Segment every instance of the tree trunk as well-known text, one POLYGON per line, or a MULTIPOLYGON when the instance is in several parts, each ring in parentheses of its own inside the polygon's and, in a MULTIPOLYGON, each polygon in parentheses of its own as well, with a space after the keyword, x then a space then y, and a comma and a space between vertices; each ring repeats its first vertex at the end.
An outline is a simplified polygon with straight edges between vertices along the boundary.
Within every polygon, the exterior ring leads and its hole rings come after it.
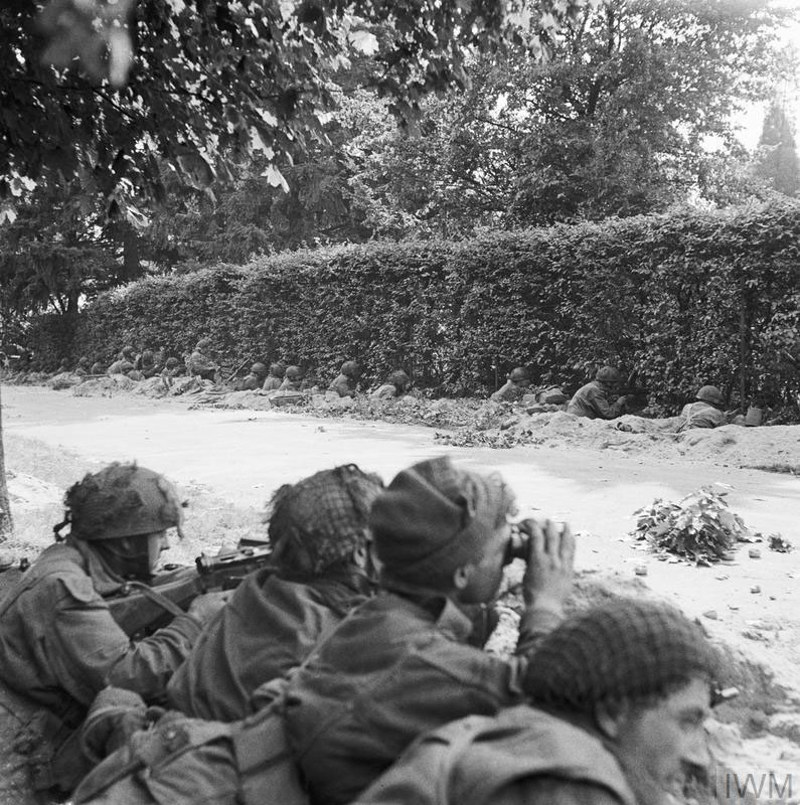
POLYGON ((139 257, 139 242, 138 235, 134 228, 127 224, 123 231, 123 257, 122 278, 123 282, 129 282, 139 278, 142 273, 139 257))
MULTIPOLYGON (((2 419, 2 401, 0 398, 0 543, 6 541, 13 533, 13 522, 10 508, 5 465, 2 419)), ((0 385, 1 387, 3 371, 0 367, 0 385)))

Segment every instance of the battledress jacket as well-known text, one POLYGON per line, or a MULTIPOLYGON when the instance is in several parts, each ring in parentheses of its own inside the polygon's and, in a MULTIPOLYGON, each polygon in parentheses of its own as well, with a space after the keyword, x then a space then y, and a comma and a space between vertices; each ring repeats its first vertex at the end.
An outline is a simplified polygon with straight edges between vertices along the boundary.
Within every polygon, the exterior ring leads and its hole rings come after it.
POLYGON ((611 403, 608 399, 608 392, 599 381, 594 380, 579 389, 568 403, 567 412, 575 415, 592 419, 615 419, 624 413, 624 405, 618 401, 611 403))
POLYGON ((224 607, 208 625, 187 660, 178 670, 168 685, 167 696, 170 706, 192 717, 229 722, 252 715, 251 693, 263 683, 281 676, 302 662, 324 636, 328 635, 350 610, 366 598, 338 580, 322 580, 306 584, 281 579, 269 568, 248 575, 224 607))
POLYGON ((728 424, 727 418, 724 412, 704 401, 699 400, 692 403, 686 404, 681 411, 681 416, 685 419, 682 429, 691 428, 713 428, 728 424))
POLYGON ((548 611, 529 610, 523 618, 517 650, 520 656, 508 661, 466 644, 473 624, 447 597, 421 599, 387 590, 357 607, 290 678, 285 713, 289 742, 309 786, 313 804, 348 803, 383 773, 418 735, 470 714, 490 715, 522 700, 521 679, 527 665, 526 655, 540 636, 554 627, 560 618, 548 611))
POLYGON ((521 386, 509 379, 506 383, 497 390, 490 396, 490 400, 496 402, 520 402, 524 396, 532 391, 530 388, 521 386))
POLYGON ((636 805, 636 797, 619 762, 599 737, 584 729, 540 710, 521 706, 505 710, 496 717, 471 717, 451 723, 421 738, 352 805, 535 805, 636 805))
POLYGON ((146 700, 161 699, 172 674, 185 658, 201 630, 201 623, 189 614, 176 617, 170 625, 134 644, 115 621, 97 587, 106 587, 109 593, 114 584, 88 548, 83 552, 67 544, 56 544, 47 548, 0 602, 0 678, 10 687, 59 715, 74 714, 80 719, 99 691, 109 684, 138 692, 146 700))
POLYGON ((328 388, 328 391, 334 392, 341 397, 352 396, 355 392, 356 385, 354 381, 344 374, 340 374, 332 381, 328 388))
POLYGON ((67 793, 87 770, 75 732, 96 694, 109 684, 135 691, 150 701, 163 698, 168 679, 185 657, 202 628, 193 616, 183 614, 148 638, 134 644, 115 622, 101 593, 109 594, 121 585, 110 578, 90 548, 58 544, 46 548, 31 568, 0 595, 0 805, 30 805, 43 801, 37 793, 56 787, 67 793))
POLYGON ((187 362, 187 370, 189 375, 202 377, 200 378, 214 380, 214 375, 218 368, 217 364, 199 350, 195 350, 190 356, 187 362))

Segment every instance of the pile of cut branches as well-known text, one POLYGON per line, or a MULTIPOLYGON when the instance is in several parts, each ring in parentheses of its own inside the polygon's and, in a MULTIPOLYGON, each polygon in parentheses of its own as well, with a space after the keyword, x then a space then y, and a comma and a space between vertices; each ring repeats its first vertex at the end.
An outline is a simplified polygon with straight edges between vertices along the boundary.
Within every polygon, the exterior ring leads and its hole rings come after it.
POLYGON ((750 540, 750 532, 741 518, 730 510, 724 498, 726 492, 703 487, 692 492, 677 502, 673 502, 656 499, 653 503, 634 512, 637 524, 632 534, 639 540, 647 540, 655 551, 673 554, 702 565, 730 558, 737 542, 750 540))

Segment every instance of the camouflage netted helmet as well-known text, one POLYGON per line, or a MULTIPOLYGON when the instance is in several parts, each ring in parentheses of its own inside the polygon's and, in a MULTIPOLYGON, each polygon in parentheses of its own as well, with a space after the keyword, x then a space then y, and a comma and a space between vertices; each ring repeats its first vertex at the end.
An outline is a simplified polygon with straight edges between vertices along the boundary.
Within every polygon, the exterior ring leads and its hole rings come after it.
POLYGON ((388 382, 399 388, 406 388, 411 382, 409 375, 403 370, 396 370, 389 375, 388 382))
POLYGON ((724 406, 724 399, 721 391, 716 387, 711 385, 707 385, 700 388, 696 395, 697 400, 706 402, 718 406, 724 406))
POLYGON ((523 367, 515 367, 507 377, 513 382, 518 383, 530 380, 527 370, 523 367))
POLYGON ((683 686, 696 676, 706 678, 713 685, 718 679, 721 669, 719 656, 700 625, 669 604, 643 599, 618 598, 597 605, 566 620, 538 644, 535 662, 530 664, 523 682, 523 689, 535 706, 542 706, 564 712, 592 714, 597 704, 660 698, 683 686))
POLYGON ((269 372, 273 377, 282 378, 284 377, 286 369, 285 365, 281 362, 276 362, 271 364, 270 363, 269 372))
POLYGON ((303 369, 299 366, 295 365, 291 365, 285 369, 285 376, 288 380, 293 381, 297 381, 303 378, 303 369))
POLYGON ((119 355, 126 358, 133 359, 135 355, 135 351, 133 346, 128 345, 123 347, 119 355))
POLYGON ((316 577, 337 565, 348 564, 357 548, 366 546, 370 538, 368 526, 369 513, 373 502, 384 487, 378 475, 363 472, 357 465, 350 464, 318 472, 294 484, 283 485, 273 495, 267 507, 265 518, 269 522, 268 535, 273 548, 273 560, 282 571, 308 577, 316 577))
POLYGON ((167 358, 165 365, 168 368, 173 368, 179 365, 179 361, 175 356, 167 358))
POLYGON ((132 464, 113 463, 99 472, 87 475, 67 491, 65 498, 72 536, 88 541, 114 539, 156 533, 175 526, 181 536, 182 506, 174 486, 163 476, 151 470, 132 464))
POLYGON ((255 375, 260 376, 265 376, 267 373, 267 368, 264 364, 260 362, 255 362, 250 368, 250 372, 255 375))
POLYGON ((211 340, 206 337, 199 339, 196 346, 196 350, 206 350, 210 348, 211 344, 211 340))
POLYGON ((352 379, 357 377, 361 374, 361 369, 357 362, 349 360, 343 363, 340 370, 341 374, 352 379))
POLYGON ((146 349, 141 353, 141 358, 143 362, 150 362, 150 363, 154 362, 154 354, 152 350, 146 349))
POLYGON ((622 382, 622 377, 620 373, 616 368, 606 365, 597 370, 595 377, 598 381, 610 384, 618 384, 622 382))
POLYGON ((82 367, 86 367, 90 366, 90 362, 87 356, 81 356, 78 361, 78 365, 82 367))

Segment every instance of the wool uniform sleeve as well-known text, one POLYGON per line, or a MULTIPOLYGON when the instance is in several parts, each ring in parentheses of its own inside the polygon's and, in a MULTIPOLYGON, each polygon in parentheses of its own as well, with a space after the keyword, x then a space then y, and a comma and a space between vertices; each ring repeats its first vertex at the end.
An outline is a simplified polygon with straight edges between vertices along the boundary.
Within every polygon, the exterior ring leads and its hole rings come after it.
POLYGON ((96 694, 108 684, 135 691, 148 700, 160 698, 171 675, 188 654, 201 629, 200 623, 191 616, 179 616, 168 626, 145 639, 134 644, 114 620, 105 601, 97 595, 66 598, 53 615, 50 632, 52 647, 52 664, 61 683, 72 696, 86 705, 90 704, 96 694))

